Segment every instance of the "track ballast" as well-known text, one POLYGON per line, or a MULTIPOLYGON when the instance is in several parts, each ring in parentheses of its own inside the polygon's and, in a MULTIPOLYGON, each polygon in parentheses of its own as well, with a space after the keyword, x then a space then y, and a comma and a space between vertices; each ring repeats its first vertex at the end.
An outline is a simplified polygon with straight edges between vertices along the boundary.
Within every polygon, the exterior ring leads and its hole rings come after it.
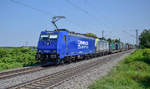
POLYGON ((123 54, 127 52, 129 52, 131 51, 127 51, 125 52, 123 52, 110 55, 107 56, 102 59, 94 61, 90 63, 83 64, 72 68, 60 71, 46 76, 38 78, 39 79, 35 79, 31 81, 26 82, 21 84, 15 85, 17 86, 10 87, 7 89, 47 89, 45 88, 51 89, 56 86, 60 84, 61 83, 62 83, 70 78, 71 78, 85 72, 89 70, 91 70, 91 69, 106 63, 111 60, 116 59, 114 58, 119 57, 123 54))

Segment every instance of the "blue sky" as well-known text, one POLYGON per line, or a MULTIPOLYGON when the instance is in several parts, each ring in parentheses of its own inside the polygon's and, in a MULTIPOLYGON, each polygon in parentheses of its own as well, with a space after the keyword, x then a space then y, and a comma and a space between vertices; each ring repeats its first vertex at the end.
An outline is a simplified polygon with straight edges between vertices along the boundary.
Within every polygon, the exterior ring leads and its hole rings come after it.
POLYGON ((40 32, 46 29, 50 30, 54 30, 54 26, 50 23, 51 19, 54 15, 59 16, 64 16, 67 18, 61 20, 57 23, 59 28, 65 28, 71 31, 83 33, 90 32, 94 33, 101 38, 102 34, 101 34, 104 29, 104 36, 107 38, 119 38, 124 42, 135 43, 135 30, 139 28, 139 33, 144 29, 149 29, 150 27, 150 0, 68 0, 12 0, 14 1, 21 1, 21 3, 23 3, 33 7, 34 8, 39 9, 47 13, 45 14, 43 13, 24 5, 15 3, 10 0, 0 0, 0 46, 17 46, 28 45, 36 46, 37 44, 40 32))

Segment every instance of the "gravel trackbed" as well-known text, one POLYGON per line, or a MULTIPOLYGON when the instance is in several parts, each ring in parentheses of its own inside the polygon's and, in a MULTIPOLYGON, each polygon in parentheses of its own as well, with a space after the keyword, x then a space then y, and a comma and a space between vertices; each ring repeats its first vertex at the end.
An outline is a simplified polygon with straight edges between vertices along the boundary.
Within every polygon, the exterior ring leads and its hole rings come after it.
MULTIPOLYGON (((123 59, 124 59, 124 57, 128 55, 132 52, 133 52, 133 50, 131 51, 130 49, 130 52, 123 54, 122 55, 112 59, 109 61, 101 65, 95 67, 94 69, 86 71, 86 72, 79 73, 79 74, 72 77, 68 79, 59 85, 53 88, 56 89, 87 89, 87 87, 91 84, 98 78, 108 73, 117 62, 123 59)), ((106 56, 94 58, 91 60, 84 60, 79 62, 68 64, 58 66, 54 66, 47 68, 44 70, 42 70, 35 72, 23 75, 17 76, 12 78, 1 80, 0 81, 0 89, 5 89, 9 87, 14 86, 18 84, 30 81, 36 79, 40 77, 43 77, 48 75, 51 74, 64 70, 71 68, 76 67, 80 65, 92 62, 96 60, 101 60, 107 57, 109 57, 112 55, 108 55, 106 56)))

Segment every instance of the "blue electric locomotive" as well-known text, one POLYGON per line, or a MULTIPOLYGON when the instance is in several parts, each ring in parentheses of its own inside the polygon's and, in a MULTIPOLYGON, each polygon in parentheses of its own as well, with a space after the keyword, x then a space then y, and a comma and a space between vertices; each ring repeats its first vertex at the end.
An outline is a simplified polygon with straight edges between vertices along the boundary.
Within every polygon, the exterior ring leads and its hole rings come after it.
POLYGON ((66 62, 70 62, 73 61, 79 57, 84 57, 89 56, 95 53, 96 49, 95 48, 95 38, 86 36, 82 34, 70 32, 64 29, 60 29, 62 30, 48 31, 42 31, 40 35, 40 37, 38 42, 36 58, 42 62, 50 64, 57 64, 66 62))

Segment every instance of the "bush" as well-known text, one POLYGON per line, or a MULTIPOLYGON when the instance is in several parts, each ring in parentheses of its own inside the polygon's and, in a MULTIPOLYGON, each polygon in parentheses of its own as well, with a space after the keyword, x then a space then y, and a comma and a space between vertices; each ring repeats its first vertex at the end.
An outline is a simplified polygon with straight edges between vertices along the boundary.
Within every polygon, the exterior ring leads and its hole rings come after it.
POLYGON ((32 48, 8 48, 10 49, 6 48, 0 48, 0 70, 2 70, 14 68, 29 66, 33 65, 38 63, 37 59, 36 61, 35 58, 36 51, 31 49, 32 48))
POLYGON ((88 87, 91 89, 150 89, 150 62, 149 64, 150 56, 150 49, 141 49, 137 50, 129 56, 124 59, 126 60, 121 61, 118 65, 118 66, 113 69, 109 74, 98 80, 93 84, 90 86, 88 87))
POLYGON ((8 55, 8 50, 3 49, 5 48, 0 48, 0 58, 7 57, 8 55))

